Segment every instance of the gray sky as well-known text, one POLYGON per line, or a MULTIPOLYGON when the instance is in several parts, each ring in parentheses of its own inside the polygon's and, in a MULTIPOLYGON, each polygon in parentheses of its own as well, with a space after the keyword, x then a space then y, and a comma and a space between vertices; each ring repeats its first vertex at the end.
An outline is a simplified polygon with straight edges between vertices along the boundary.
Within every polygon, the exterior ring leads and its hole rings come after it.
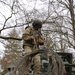
MULTIPOLYGON (((27 8, 28 11, 32 10, 35 7, 36 9, 42 9, 45 10, 46 9, 47 10, 46 8, 48 7, 46 4, 44 4, 44 2, 41 2, 40 0, 19 0, 21 4, 25 4, 25 6, 24 7, 27 8), (36 1, 37 1, 37 4, 36 4, 36 1)), ((11 12, 10 12, 10 8, 8 6, 3 6, 0 4, 0 29, 2 29, 3 26, 2 24, 4 23, 5 20, 5 17, 7 18, 8 17, 9 17, 11 12), (4 14, 2 15, 2 14, 4 14), (4 17, 4 16, 6 16, 4 17)), ((2 44, 0 43, 0 49, 2 53, 2 49, 4 49, 2 44)), ((49 0, 45 0, 46 3, 48 3, 49 0)), ((9 1, 12 1, 12 0, 9 0, 9 1)), ((74 0, 75 3, 75 0, 74 0)), ((51 1, 51 0, 50 0, 51 1)), ((56 1, 56 0, 55 0, 56 1)), ((65 1, 65 0, 64 0, 65 1)), ((59 10, 59 9, 58 9, 59 10)), ((66 12, 66 11, 65 12, 66 12)), ((3 31, 4 32, 4 31, 3 31)))
MULTIPOLYGON (((47 6, 43 3, 45 2, 42 2, 39 0, 33 0, 34 1, 30 0, 19 0, 21 4, 22 4, 26 5, 23 7, 27 8, 28 11, 32 10, 35 6, 36 9, 43 9, 41 8, 45 7, 47 6), (37 1, 37 5, 36 2, 36 1, 37 1)), ((7 18, 10 16, 11 12, 10 8, 8 6, 2 5, 0 2, 0 31, 2 28, 6 17, 7 18)), ((3 56, 1 55, 3 52, 4 48, 2 43, 0 43, 0 56, 3 56)), ((5 35, 6 33, 5 29, 3 32, 2 30, 2 36, 4 32, 5 35)), ((48 0, 45 1, 47 2, 48 0)), ((11 1, 13 0, 9 0, 11 1)), ((10 3, 11 5, 11 2, 10 3)))

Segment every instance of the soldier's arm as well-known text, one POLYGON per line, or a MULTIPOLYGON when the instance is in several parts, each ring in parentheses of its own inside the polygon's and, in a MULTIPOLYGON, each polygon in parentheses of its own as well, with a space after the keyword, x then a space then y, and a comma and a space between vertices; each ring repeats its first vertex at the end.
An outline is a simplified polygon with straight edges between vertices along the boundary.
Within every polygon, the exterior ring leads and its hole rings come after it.
POLYGON ((38 40, 39 45, 44 45, 44 38, 42 34, 41 34, 38 40))
POLYGON ((41 39, 44 40, 45 40, 42 34, 41 35, 41 39))
POLYGON ((32 30, 29 28, 27 28, 24 32, 22 36, 22 39, 25 40, 30 40, 31 38, 30 31, 32 30))

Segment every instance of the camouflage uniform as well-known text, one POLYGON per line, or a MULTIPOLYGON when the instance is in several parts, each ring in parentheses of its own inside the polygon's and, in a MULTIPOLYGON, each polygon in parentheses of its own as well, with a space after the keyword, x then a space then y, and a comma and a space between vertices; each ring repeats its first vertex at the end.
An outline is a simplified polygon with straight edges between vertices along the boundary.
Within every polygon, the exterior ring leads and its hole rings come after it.
MULTIPOLYGON (((33 52, 34 50, 38 49, 39 43, 36 42, 39 36, 38 31, 37 31, 30 27, 29 27, 26 29, 25 30, 22 36, 23 42, 23 47, 25 51, 25 53, 33 52), (30 39, 29 35, 30 36, 33 36, 31 35, 35 36, 35 40, 30 39)), ((36 75, 40 75, 40 55, 38 54, 32 59, 34 62, 34 73, 32 74, 36 75)), ((31 65, 31 63, 29 63, 26 71, 25 70, 25 75, 27 75, 31 65)), ((41 34, 40 37, 42 39, 43 39, 41 34)))

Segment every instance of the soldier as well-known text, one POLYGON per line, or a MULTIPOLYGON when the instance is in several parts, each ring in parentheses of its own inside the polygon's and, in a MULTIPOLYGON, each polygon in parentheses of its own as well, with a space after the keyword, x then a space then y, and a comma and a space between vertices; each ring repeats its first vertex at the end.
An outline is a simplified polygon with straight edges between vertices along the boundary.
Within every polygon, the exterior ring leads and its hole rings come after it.
MULTIPOLYGON (((23 47, 25 51, 25 53, 33 52, 34 51, 39 49, 39 45, 43 45, 44 44, 44 40, 42 36, 41 31, 40 31, 42 27, 42 22, 38 20, 34 20, 32 24, 32 27, 26 27, 26 28, 22 36, 23 42, 23 47)), ((32 60, 33 60, 34 64, 34 70, 33 75, 40 75, 40 63, 41 65, 40 60, 40 55, 38 54, 35 56, 34 56, 32 60)), ((31 64, 30 62, 28 65, 28 66, 25 71, 25 75, 28 75, 28 72, 30 68, 31 64)))

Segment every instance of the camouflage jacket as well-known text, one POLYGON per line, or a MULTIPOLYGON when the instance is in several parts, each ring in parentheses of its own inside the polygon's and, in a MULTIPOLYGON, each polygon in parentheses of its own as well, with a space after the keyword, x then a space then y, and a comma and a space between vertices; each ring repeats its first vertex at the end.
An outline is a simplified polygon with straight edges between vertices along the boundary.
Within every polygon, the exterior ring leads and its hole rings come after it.
POLYGON ((34 47, 36 44, 38 47, 39 43, 38 45, 37 41, 38 38, 44 39, 43 38, 42 34, 39 35, 39 32, 35 30, 31 27, 29 27, 26 29, 25 30, 22 36, 23 42, 23 48, 25 46, 29 46, 34 47), (34 36, 35 38, 35 40, 30 39, 30 36, 34 36))

